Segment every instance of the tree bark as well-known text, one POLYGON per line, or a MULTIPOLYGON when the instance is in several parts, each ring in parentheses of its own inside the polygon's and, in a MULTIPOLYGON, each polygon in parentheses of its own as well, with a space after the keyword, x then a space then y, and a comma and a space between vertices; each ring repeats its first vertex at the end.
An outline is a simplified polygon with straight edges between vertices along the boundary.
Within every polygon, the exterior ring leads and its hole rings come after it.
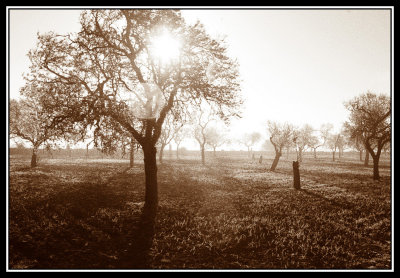
POLYGON ((35 148, 33 148, 31 160, 31 166, 32 168, 37 166, 37 149, 35 148))
POLYGON ((378 180, 380 179, 379 170, 379 156, 375 156, 373 159, 373 178, 374 180, 378 180))
POLYGON ((203 165, 205 165, 205 151, 204 146, 205 145, 201 146, 201 160, 203 165))
POLYGON ((156 148, 149 144, 144 146, 143 147, 144 157, 145 179, 145 199, 143 215, 149 220, 154 220, 157 211, 158 201, 158 192, 157 175, 156 152, 156 148))
POLYGON ((364 162, 364 166, 368 166, 369 162, 369 153, 370 152, 366 151, 364 162))
POLYGON ((332 158, 334 162, 335 160, 335 155, 336 151, 332 151, 332 158))
POLYGON ((293 170, 294 180, 294 184, 293 184, 295 189, 299 189, 301 188, 300 183, 300 179, 299 166, 299 162, 297 161, 293 161, 293 170))
POLYGON ((275 156, 274 160, 271 166, 270 170, 273 171, 275 170, 278 164, 281 154, 281 152, 277 152, 275 156))
POLYGON ((314 157, 316 160, 317 156, 316 147, 315 149, 314 147, 314 157))
POLYGON ((133 168, 134 164, 134 149, 132 145, 131 144, 130 151, 130 168, 133 168))
POLYGON ((359 153, 359 157, 360 161, 363 161, 362 154, 363 156, 363 150, 360 150, 359 153))
POLYGON ((301 162, 302 162, 303 150, 301 149, 299 149, 299 154, 298 161, 301 162))

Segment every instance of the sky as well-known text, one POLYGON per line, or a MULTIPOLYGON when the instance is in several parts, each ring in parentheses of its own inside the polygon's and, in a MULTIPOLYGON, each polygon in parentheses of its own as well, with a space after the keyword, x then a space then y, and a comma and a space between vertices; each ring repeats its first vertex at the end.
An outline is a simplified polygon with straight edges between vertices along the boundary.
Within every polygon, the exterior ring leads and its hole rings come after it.
MULTIPOLYGON (((245 103, 242 109, 242 118, 233 120, 229 128, 233 137, 238 138, 245 133, 259 132, 267 139, 266 121, 270 120, 290 123, 300 126, 306 123, 317 129, 324 123, 332 123, 337 132, 349 115, 342 103, 368 90, 377 93, 390 94, 390 10, 273 10, 263 9, 241 10, 182 10, 183 17, 190 23, 200 20, 212 36, 225 38, 230 56, 238 60, 242 82, 242 93, 245 103)), ((18 90, 23 84, 22 73, 28 72, 29 62, 26 53, 36 45, 36 34, 51 31, 59 33, 75 32, 79 30, 79 10, 10 10, 9 41, 10 81, 9 86, 11 98, 19 98, 18 90)))

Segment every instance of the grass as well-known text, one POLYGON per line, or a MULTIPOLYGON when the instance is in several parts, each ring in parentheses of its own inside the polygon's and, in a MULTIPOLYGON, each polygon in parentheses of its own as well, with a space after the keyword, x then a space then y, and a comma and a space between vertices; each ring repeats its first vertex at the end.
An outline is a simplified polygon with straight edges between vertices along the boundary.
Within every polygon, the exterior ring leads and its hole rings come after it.
MULTIPOLYGON (((372 181, 372 169, 353 159, 330 162, 329 158, 313 159, 307 157, 300 167, 302 190, 293 190, 292 181, 291 161, 282 158, 275 173, 268 170, 273 159, 264 159, 263 165, 246 159, 220 156, 209 160, 204 167, 197 160, 166 160, 159 168, 159 209, 156 221, 156 232, 148 254, 146 267, 156 269, 391 269, 391 202, 390 169, 384 160, 381 169, 381 181, 372 181)), ((121 263, 130 244, 143 205, 144 187, 143 164, 137 163, 133 169, 128 169, 128 161, 108 160, 84 161, 55 159, 43 160, 37 169, 29 169, 29 161, 10 157, 9 199, 9 268, 14 269, 70 269, 121 268, 121 263)))

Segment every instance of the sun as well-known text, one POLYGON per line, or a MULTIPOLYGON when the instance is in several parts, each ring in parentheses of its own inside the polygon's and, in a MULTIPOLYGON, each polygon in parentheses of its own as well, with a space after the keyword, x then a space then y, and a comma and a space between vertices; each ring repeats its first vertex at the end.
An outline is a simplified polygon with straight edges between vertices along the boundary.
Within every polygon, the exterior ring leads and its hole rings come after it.
POLYGON ((169 63, 173 61, 178 59, 180 54, 181 42, 176 38, 172 36, 172 34, 165 30, 161 34, 152 38, 151 43, 151 55, 155 58, 159 59, 163 64, 169 63))

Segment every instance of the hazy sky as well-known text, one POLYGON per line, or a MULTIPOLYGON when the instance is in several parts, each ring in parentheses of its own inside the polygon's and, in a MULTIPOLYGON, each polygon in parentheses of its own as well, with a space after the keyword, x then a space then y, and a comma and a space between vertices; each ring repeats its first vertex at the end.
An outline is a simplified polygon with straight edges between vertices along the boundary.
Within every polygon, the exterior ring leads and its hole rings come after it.
MULTIPOLYGON (((262 10, 184 10, 182 13, 189 22, 199 19, 213 36, 225 36, 231 56, 239 61, 242 81, 242 91, 245 101, 242 119, 232 121, 231 130, 234 136, 246 132, 259 131, 266 136, 266 120, 288 121, 296 125, 307 123, 317 128, 324 123, 333 123, 337 131, 349 115, 344 108, 343 102, 368 90, 379 93, 390 94, 390 10, 262 10)), ((25 54, 36 45, 36 32, 54 31, 58 33, 74 32, 79 30, 78 18, 80 11, 76 10, 10 10, 10 98, 18 97, 18 90, 23 84, 22 73, 28 71, 29 61, 25 54)))

